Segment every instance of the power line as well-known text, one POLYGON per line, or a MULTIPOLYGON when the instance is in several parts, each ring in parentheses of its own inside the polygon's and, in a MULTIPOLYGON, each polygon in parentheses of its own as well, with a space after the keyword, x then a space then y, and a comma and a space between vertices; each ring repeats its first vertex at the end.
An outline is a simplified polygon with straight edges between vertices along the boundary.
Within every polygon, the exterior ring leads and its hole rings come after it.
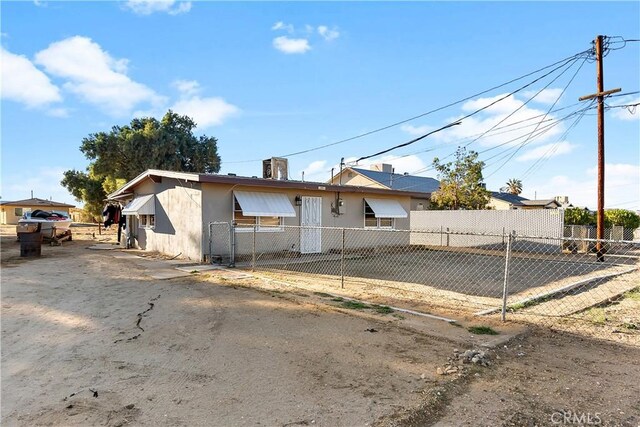
MULTIPOLYGON (((585 58, 569 81, 565 86, 560 94, 553 103, 545 115, 545 118, 564 94, 586 62, 586 58, 585 58)), ((517 154, 518 151, 526 145, 530 138, 527 138, 511 155, 511 156, 504 161, 499 167, 486 177, 487 178, 494 175, 498 171, 517 154)), ((537 127, 532 131, 531 136, 534 133, 537 127)))
POLYGON ((414 143, 427 137, 431 135, 446 129, 461 124, 461 121, 456 121, 458 122, 451 123, 428 133, 412 140, 395 146, 390 148, 368 156, 361 157, 354 162, 356 163, 362 160, 377 156, 414 143))
MULTIPOLYGON (((559 68, 565 65, 572 60, 577 59, 586 54, 587 55, 591 53, 593 49, 587 49, 546 66, 533 71, 496 86, 490 88, 445 105, 414 116, 388 125, 347 138, 327 144, 283 155, 280 157, 291 157, 297 155, 319 150, 368 136, 400 125, 445 109, 472 99, 536 74, 559 64, 563 64, 559 68)), ((224 163, 232 164, 262 161, 261 159, 248 160, 225 162, 224 163)))
MULTIPOLYGON (((576 115, 585 112, 593 107, 584 107, 572 112, 550 124, 545 125, 545 127, 538 129, 538 133, 532 138, 536 138, 551 130, 554 127, 576 115)), ((409 175, 402 175, 394 179, 395 183, 408 178, 416 174, 426 172, 434 169, 433 166, 428 166, 411 172, 409 175)), ((526 136, 526 133, 517 137, 490 148, 478 152, 478 154, 482 154, 513 142, 526 136)), ((485 161, 502 155, 515 148, 516 147, 511 147, 485 160, 485 161)), ((419 184, 414 184, 414 185, 401 188, 406 191, 421 185, 419 184)), ((361 185, 361 187, 374 187, 379 184, 367 184, 365 185, 361 185)), ((450 154, 442 158, 444 159, 449 157, 454 154, 450 154)), ((576 103, 572 106, 578 105, 576 103)))
MULTIPOLYGON (((511 92, 472 112, 457 120, 457 123, 453 123, 437 130, 439 131, 458 124, 462 121, 475 115, 489 108, 507 98, 521 91, 543 79, 572 61, 568 61, 528 83, 511 92)), ((431 132, 427 134, 406 143, 395 146, 391 148, 372 155, 362 157, 355 161, 355 162, 380 155, 413 143, 418 141, 435 132, 431 132)), ((576 57, 567 69, 569 69, 578 59, 576 57)), ((528 102, 540 93, 541 90, 527 101, 528 102)), ((523 105, 518 107, 517 111, 524 106, 523 105)), ((559 99, 560 98, 552 105, 553 108, 559 99)), ((498 124, 504 122, 503 118, 498 124)), ((576 70, 579 71, 582 65, 576 70)), ((560 74, 562 75, 566 70, 565 70, 560 74)), ((466 145, 472 144, 472 141, 466 145)), ((560 96, 565 93, 563 91, 560 96)), ((508 117, 515 113, 513 112, 508 117)), ((556 77, 552 82, 558 78, 556 77)), ((582 64, 587 60, 585 59, 582 64)), ((578 73, 576 72, 573 77, 578 73)))
MULTIPOLYGON (((538 159, 522 174, 520 179, 524 180, 527 177, 532 174, 540 168, 557 150, 561 142, 566 139, 570 132, 574 129, 584 116, 587 110, 585 109, 576 119, 556 142, 550 148, 545 154, 538 159)), ((590 104, 592 105, 595 101, 590 104)))

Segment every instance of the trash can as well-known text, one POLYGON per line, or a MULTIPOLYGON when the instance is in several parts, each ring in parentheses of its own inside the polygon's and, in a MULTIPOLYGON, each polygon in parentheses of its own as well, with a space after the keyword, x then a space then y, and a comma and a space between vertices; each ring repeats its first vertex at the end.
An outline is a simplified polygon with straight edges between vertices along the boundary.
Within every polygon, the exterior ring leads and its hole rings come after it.
POLYGON ((41 249, 43 237, 41 233, 39 224, 36 225, 32 224, 20 224, 17 229, 18 240, 20 241, 20 257, 37 257, 41 256, 41 249))

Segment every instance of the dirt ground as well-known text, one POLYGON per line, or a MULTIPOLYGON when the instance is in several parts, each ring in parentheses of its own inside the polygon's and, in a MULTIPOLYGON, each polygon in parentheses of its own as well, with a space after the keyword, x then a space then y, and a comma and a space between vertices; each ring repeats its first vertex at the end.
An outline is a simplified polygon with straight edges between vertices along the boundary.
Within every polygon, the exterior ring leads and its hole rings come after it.
MULTIPOLYGON (((465 365, 463 370, 446 376, 437 373, 457 349, 465 351, 497 338, 466 332, 473 320, 463 318, 456 324, 382 310, 357 310, 322 293, 253 286, 260 281, 235 279, 213 274, 200 274, 168 280, 154 280, 132 260, 113 257, 122 251, 94 251, 86 248, 94 243, 114 241, 112 231, 101 236, 90 229, 74 229, 74 240, 57 247, 44 246, 41 259, 20 259, 19 246, 9 228, 2 230, 1 290, 1 419, 2 425, 90 425, 341 426, 390 425, 409 426, 534 426, 555 425, 568 411, 606 425, 638 426, 640 422, 640 348, 576 335, 526 329, 518 337, 487 350, 491 365, 487 367, 465 365)), ((492 324, 501 340, 522 326, 492 324)))

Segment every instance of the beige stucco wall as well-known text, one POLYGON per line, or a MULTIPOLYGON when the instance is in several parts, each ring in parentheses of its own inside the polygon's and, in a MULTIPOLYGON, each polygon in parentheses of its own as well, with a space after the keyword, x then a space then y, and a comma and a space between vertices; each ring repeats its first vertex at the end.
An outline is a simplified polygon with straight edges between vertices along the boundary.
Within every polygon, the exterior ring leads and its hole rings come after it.
POLYGON ((491 197, 487 206, 488 206, 489 209, 501 210, 505 210, 512 209, 511 203, 498 199, 491 197))
MULTIPOLYGON (((232 222, 233 190, 278 193, 286 194, 296 212, 296 217, 284 218, 284 226, 301 226, 301 206, 295 206, 295 195, 301 196, 322 197, 322 226, 364 229, 364 197, 398 200, 409 216, 412 202, 410 196, 367 195, 360 193, 339 193, 344 203, 344 214, 338 215, 331 212, 331 205, 336 202, 337 192, 322 190, 304 190, 211 184, 203 183, 203 221, 206 230, 210 222, 232 222)), ((300 232, 298 228, 290 228, 284 227, 284 231, 258 231, 256 239, 256 251, 262 254, 283 251, 298 252, 300 245, 300 232)), ((374 247, 384 245, 409 244, 409 233, 390 232, 385 230, 366 229, 366 230, 347 231, 348 239, 347 248, 366 247, 374 247)), ((253 232, 248 230, 236 232, 236 256, 250 253, 253 249, 253 232)), ((323 252, 341 248, 341 230, 322 230, 321 242, 323 252)), ((395 219, 395 230, 409 230, 409 217, 406 218, 395 219)), ((222 251, 226 250, 225 236, 217 236, 222 241, 216 242, 222 251)), ((208 237, 205 243, 205 253, 208 253, 208 237)))
POLYGON ((174 255, 199 261, 202 259, 202 199, 199 183, 178 183, 176 179, 163 178, 161 183, 155 183, 149 179, 135 188, 135 196, 155 193, 155 227, 151 229, 140 228, 138 219, 134 217, 130 232, 134 232, 136 246, 142 249, 161 252, 165 254, 174 255))
POLYGON ((341 179, 340 174, 336 175, 331 183, 337 185, 343 185, 360 186, 374 188, 387 188, 378 182, 360 174, 356 172, 350 171, 343 171, 341 179))
MULTIPOLYGON (((136 246, 142 249, 157 251, 172 255, 182 253, 183 257, 200 260, 209 254, 208 223, 213 222, 231 222, 233 218, 233 191, 245 191, 279 193, 285 194, 295 209, 296 217, 284 218, 284 226, 300 226, 302 207, 294 205, 296 196, 322 197, 322 212, 321 219, 323 227, 352 228, 360 230, 347 230, 345 248, 350 249, 409 244, 409 232, 364 229, 364 197, 397 200, 408 214, 420 202, 427 204, 428 200, 412 199, 408 196, 353 193, 341 192, 339 196, 344 202, 344 212, 341 216, 332 212, 331 207, 338 196, 337 192, 322 190, 304 190, 258 187, 227 184, 195 183, 179 184, 176 179, 163 178, 159 184, 147 179, 135 188, 135 195, 156 194, 156 216, 154 229, 139 228, 137 217, 130 217, 133 221, 129 230, 134 233, 136 246)), ((285 228, 281 231, 256 231, 256 251, 262 254, 284 251, 300 251, 300 231, 297 227, 285 228)), ((321 230, 322 253, 341 248, 341 230, 321 230)), ((236 254, 241 257, 253 251, 253 231, 236 232, 236 254)), ((228 240, 224 232, 219 232, 215 246, 224 252, 228 247, 228 240)), ((409 230, 410 221, 409 217, 395 219, 395 230, 409 230)), ((214 249, 214 255, 218 254, 218 250, 214 249)))
POLYGON ((31 206, 27 205, 21 206, 16 206, 11 205, 7 206, 2 206, 0 214, 0 218, 1 224, 17 224, 19 219, 23 216, 15 216, 15 208, 21 208, 25 211, 33 211, 37 209, 41 210, 50 211, 62 212, 69 215, 69 207, 47 206, 31 206))

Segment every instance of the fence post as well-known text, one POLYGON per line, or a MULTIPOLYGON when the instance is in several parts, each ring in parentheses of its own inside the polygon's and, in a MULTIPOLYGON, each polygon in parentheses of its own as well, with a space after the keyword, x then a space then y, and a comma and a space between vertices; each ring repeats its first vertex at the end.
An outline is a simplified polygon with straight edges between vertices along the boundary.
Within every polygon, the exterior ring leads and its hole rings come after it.
POLYGON ((229 255, 230 259, 229 263, 229 267, 235 267, 235 226, 234 222, 230 222, 229 225, 230 234, 229 239, 229 255))
POLYGON ((345 289, 344 288, 344 271, 345 251, 345 228, 342 228, 341 235, 342 235, 341 250, 341 288, 345 289))
POLYGON ((252 271, 255 271, 256 259, 256 231, 257 225, 253 225, 253 231, 252 235, 253 239, 252 250, 252 271))
POLYGON ((447 227, 446 232, 447 232, 446 237, 446 246, 448 247, 450 243, 450 240, 449 227, 447 227))
POLYGON ((443 244, 443 227, 441 224, 440 229, 440 245, 442 248, 443 244))
POLYGON ((208 231, 209 237, 208 235, 209 241, 209 263, 212 264, 213 264, 213 256, 212 258, 213 251, 212 242, 213 244, 212 234, 212 230, 213 224, 211 221, 208 225, 208 231))
POLYGON ((507 304, 508 288, 509 270, 511 254, 513 237, 513 233, 510 232, 507 239, 507 243, 505 257, 505 267, 503 285, 503 295, 502 312, 501 314, 503 323, 506 320, 506 308, 507 304))

